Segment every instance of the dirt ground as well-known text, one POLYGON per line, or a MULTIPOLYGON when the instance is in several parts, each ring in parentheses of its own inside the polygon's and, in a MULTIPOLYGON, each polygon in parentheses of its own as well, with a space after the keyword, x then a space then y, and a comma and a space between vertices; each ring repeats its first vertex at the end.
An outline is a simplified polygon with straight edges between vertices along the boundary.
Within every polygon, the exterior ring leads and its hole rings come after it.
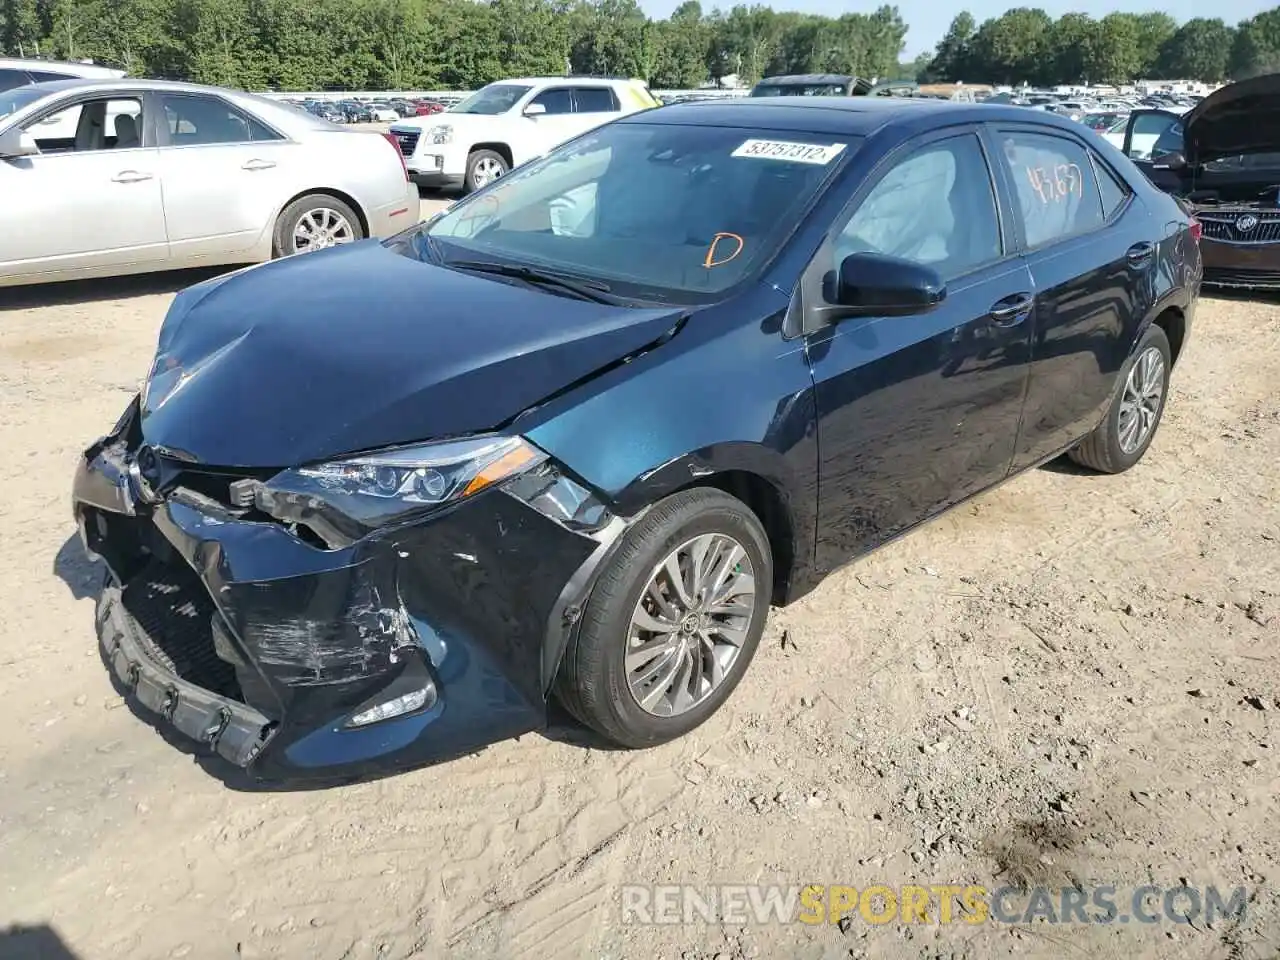
POLYGON ((92 598, 98 575, 74 540, 68 494, 77 453, 115 420, 145 371, 172 292, 202 276, 189 274, 0 292, 0 446, 11 463, 0 502, 0 848, 0 956, 104 958, 644 958, 1204 957, 1237 960, 1280 956, 1280 316, 1278 304, 1205 299, 1160 432, 1146 461, 1123 477, 1092 477, 1058 463, 1023 476, 835 576, 804 602, 774 614, 755 662, 727 708, 688 738, 644 753, 589 749, 567 724, 456 762, 366 784, 318 792, 243 792, 229 788, 122 705, 96 652, 92 598), (1252 898, 1243 920, 1188 925, 918 924, 624 924, 622 884, 1010 884, 1245 887, 1252 898))

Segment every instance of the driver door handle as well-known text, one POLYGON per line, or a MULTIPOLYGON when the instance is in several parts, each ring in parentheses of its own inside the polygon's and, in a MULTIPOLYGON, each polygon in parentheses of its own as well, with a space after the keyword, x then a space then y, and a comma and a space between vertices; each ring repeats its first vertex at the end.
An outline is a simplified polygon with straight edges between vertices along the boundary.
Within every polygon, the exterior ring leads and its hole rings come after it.
POLYGON ((147 181, 153 179, 153 174, 148 173, 135 170, 126 170, 120 172, 111 178, 113 182, 125 184, 147 181))
POLYGON ((1032 294, 1026 293, 1019 293, 1004 298, 993 305, 989 312, 990 319, 998 326, 1014 326, 1026 318, 1034 304, 1034 298, 1032 294))
POLYGON ((269 169, 275 167, 276 163, 273 161, 258 159, 250 159, 242 165, 242 169, 250 172, 269 169))

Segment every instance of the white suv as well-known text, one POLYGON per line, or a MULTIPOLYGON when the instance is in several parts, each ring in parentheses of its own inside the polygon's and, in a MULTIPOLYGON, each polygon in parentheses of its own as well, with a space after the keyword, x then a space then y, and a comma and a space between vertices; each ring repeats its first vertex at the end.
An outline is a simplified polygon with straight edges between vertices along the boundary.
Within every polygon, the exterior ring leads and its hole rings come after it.
POLYGON ((584 132, 622 116, 661 105, 641 81, 575 77, 508 79, 487 85, 443 113, 394 123, 390 131, 400 145, 411 180, 424 187, 461 187, 467 192, 478 189, 517 166, 584 132))

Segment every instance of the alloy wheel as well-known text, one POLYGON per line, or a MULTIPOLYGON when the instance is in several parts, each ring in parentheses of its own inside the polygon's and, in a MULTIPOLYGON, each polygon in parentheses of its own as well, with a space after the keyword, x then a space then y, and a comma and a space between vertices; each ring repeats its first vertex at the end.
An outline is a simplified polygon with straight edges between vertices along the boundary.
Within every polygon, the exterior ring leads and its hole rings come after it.
POLYGON ((306 211, 296 222, 293 233, 293 244, 295 253, 304 253, 352 242, 356 239, 355 231, 346 216, 331 208, 323 207, 306 211))
POLYGON ((1131 455, 1145 443, 1154 429, 1160 411, 1163 398, 1165 362, 1161 352, 1156 346, 1149 346, 1141 353, 1132 367, 1126 380, 1120 404, 1118 430, 1118 440, 1121 450, 1127 455, 1131 455))
POLYGON ((473 169, 473 181, 476 188, 480 188, 501 177, 504 172, 503 164, 498 160, 492 157, 483 157, 476 162, 473 169))
POLYGON ((639 707, 652 715, 669 717, 683 714, 711 696, 724 682, 734 668, 758 610, 757 591, 751 561, 743 545, 725 534, 701 534, 678 547, 653 569, 633 613, 628 631, 624 665, 628 686, 639 707))

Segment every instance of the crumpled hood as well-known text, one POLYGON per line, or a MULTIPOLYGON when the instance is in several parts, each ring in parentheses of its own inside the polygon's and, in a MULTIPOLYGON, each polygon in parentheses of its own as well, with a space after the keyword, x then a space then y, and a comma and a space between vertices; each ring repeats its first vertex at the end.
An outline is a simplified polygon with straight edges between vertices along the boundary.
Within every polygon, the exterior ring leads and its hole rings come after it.
POLYGON ((1189 163, 1198 164, 1222 158, 1252 154, 1280 152, 1280 74, 1268 74, 1226 85, 1207 97, 1182 117, 1186 157, 1189 163))
POLYGON ((204 464, 231 467, 286 467, 378 447, 475 433, 495 428, 541 400, 662 339, 676 326, 681 314, 669 308, 637 309, 582 301, 421 262, 372 240, 281 260, 201 283, 180 293, 162 326, 152 380, 144 394, 142 432, 147 442, 204 464))

